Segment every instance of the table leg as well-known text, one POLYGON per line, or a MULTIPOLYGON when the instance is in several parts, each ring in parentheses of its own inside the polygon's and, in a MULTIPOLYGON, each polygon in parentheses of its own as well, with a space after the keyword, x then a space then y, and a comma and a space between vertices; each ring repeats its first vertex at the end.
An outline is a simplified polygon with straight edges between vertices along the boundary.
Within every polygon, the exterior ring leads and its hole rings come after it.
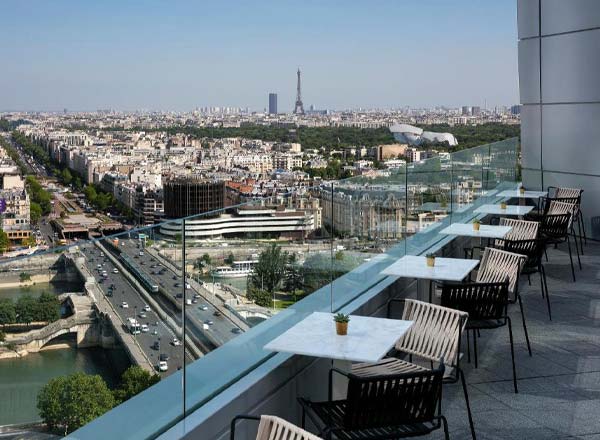
MULTIPOLYGON (((348 379, 344 376, 334 373, 332 377, 332 396, 333 400, 340 400, 346 398, 347 394, 348 379)), ((350 361, 336 360, 332 360, 332 367, 338 369, 347 373, 351 372, 351 368, 352 364, 350 361)))

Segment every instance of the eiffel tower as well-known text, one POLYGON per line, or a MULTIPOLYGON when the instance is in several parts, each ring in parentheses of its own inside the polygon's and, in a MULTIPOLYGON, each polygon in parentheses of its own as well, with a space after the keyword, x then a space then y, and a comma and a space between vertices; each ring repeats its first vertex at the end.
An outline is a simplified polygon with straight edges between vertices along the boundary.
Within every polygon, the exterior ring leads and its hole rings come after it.
POLYGON ((294 114, 297 114, 304 115, 305 113, 302 100, 301 97, 301 72, 299 68, 298 67, 297 74, 297 94, 294 111, 294 114))

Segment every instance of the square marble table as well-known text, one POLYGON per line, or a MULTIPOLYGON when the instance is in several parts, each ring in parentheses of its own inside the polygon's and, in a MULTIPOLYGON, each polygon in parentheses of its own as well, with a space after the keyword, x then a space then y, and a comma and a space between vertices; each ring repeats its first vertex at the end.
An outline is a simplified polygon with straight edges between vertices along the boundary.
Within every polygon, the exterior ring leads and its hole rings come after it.
POLYGON ((517 205, 507 205, 506 209, 502 209, 499 204, 486 204, 481 206, 474 210, 474 213, 481 214, 501 215, 512 216, 522 216, 530 212, 533 208, 533 206, 517 205))
POLYGON ((479 230, 474 230, 472 223, 454 223, 439 232, 440 234, 466 236, 478 238, 485 238, 498 239, 502 238, 512 230, 512 226, 507 226, 487 225, 481 224, 479 230))
POLYGON ((265 350, 289 353, 314 357, 326 358, 341 361, 364 362, 376 362, 382 359, 394 345, 408 330, 412 324, 412 321, 351 315, 347 335, 343 336, 337 336, 333 319, 333 313, 315 312, 310 315, 274 339, 264 346, 265 350))
POLYGON ((505 190, 496 195, 499 197, 509 198, 532 199, 536 199, 542 197, 546 197, 549 193, 546 191, 535 191, 525 190, 523 194, 518 190, 505 190))
POLYGON ((447 281, 461 281, 467 277, 472 270, 476 268, 479 263, 478 260, 451 258, 436 257, 434 267, 427 266, 426 261, 426 257, 408 255, 403 257, 382 271, 381 273, 385 275, 392 275, 407 278, 447 281))

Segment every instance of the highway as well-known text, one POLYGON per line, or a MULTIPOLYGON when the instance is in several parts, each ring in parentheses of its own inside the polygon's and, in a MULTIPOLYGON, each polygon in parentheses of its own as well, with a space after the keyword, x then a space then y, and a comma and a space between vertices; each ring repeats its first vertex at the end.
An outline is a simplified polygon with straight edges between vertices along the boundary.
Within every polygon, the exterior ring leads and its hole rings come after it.
MULTIPOLYGON (((140 324, 148 324, 149 332, 137 334, 136 339, 149 358, 154 363, 158 363, 159 354, 165 354, 169 355, 168 366, 168 371, 160 374, 164 376, 171 374, 183 365, 184 351, 183 345, 174 346, 172 342, 175 336, 170 328, 159 319, 154 310, 144 312, 145 302, 135 288, 125 278, 121 273, 112 273, 115 268, 109 259, 100 255, 100 250, 91 245, 80 248, 85 258, 87 268, 94 276, 97 281, 104 278, 102 282, 98 283, 107 300, 111 303, 123 321, 134 316, 140 324), (98 264, 102 265, 102 270, 106 270, 108 275, 105 279, 97 269, 98 264), (107 295, 110 285, 114 285, 112 297, 107 295), (155 349, 154 344, 159 341, 159 350, 155 349), (127 302, 128 308, 123 308, 123 302, 127 302), (140 316, 141 312, 145 313, 145 317, 140 316)), ((186 362, 190 361, 190 357, 186 355, 186 362)))
MULTIPOLYGON (((149 278, 180 304, 182 304, 183 288, 181 277, 167 267, 160 264, 155 258, 138 246, 139 242, 133 239, 120 239, 119 249, 133 258, 139 269, 143 271, 149 278), (143 255, 139 254, 141 250, 143 255)), ((242 331, 229 319, 221 314, 211 303, 201 296, 191 305, 186 306, 186 316, 189 322, 193 322, 201 328, 207 323, 211 338, 221 345, 234 337, 242 331)), ((194 294, 207 296, 207 292, 197 292, 192 289, 186 289, 186 300, 194 301, 194 294)))

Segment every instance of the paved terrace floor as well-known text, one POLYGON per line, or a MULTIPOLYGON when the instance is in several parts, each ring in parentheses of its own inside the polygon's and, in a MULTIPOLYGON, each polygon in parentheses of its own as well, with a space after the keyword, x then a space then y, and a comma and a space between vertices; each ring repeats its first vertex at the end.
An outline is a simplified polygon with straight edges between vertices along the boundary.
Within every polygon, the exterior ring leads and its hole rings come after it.
MULTIPOLYGON (((479 366, 476 370, 472 364, 463 363, 467 379, 477 435, 478 439, 575 439, 600 440, 600 244, 588 241, 582 261, 583 270, 576 269, 577 283, 572 281, 566 245, 548 250, 549 262, 545 264, 554 320, 549 321, 545 302, 541 296, 538 275, 531 276, 532 286, 528 285, 526 277, 520 281, 533 353, 533 357, 528 357, 518 305, 511 305, 510 312, 513 322, 519 393, 514 395, 513 389, 508 328, 482 331, 478 342, 479 366)), ((448 417, 451 439, 470 439, 467 416, 460 384, 444 386, 443 413, 448 417)), ((426 438, 443 438, 443 432, 439 431, 426 438)))

